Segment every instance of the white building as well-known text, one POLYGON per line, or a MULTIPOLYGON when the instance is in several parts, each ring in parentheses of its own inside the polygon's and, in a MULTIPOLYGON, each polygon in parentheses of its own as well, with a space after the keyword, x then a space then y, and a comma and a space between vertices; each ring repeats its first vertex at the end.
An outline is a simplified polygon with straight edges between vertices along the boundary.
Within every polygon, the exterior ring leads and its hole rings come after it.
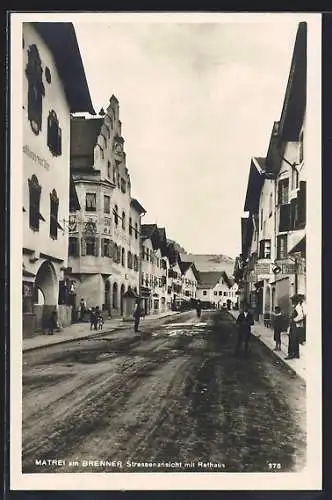
POLYGON ((59 282, 64 279, 64 272, 67 266, 68 233, 66 224, 69 211, 70 167, 70 112, 87 112, 94 113, 74 29, 72 23, 23 23, 22 53, 23 73, 23 263, 23 335, 44 327, 52 310, 57 309, 60 322, 64 324, 70 323, 71 318, 65 306, 58 307, 59 289, 59 282))
POLYGON ((140 264, 139 266, 141 216, 146 212, 138 201, 131 197, 131 183, 123 145, 124 140, 121 134, 121 123, 119 117, 119 104, 117 99, 112 95, 107 110, 102 117, 92 118, 76 117, 72 119, 71 128, 72 145, 71 150, 71 169, 81 208, 80 213, 71 215, 70 224, 69 265, 71 269, 71 280, 75 281, 77 306, 81 298, 85 299, 88 307, 98 306, 113 315, 123 315, 124 311, 123 295, 132 289, 138 296, 140 264))
POLYGON ((197 285, 199 278, 198 272, 194 263, 190 261, 184 261, 182 257, 181 261, 182 283, 182 287, 181 294, 182 300, 189 303, 192 300, 196 299, 197 289, 197 285))
POLYGON ((197 289, 197 297, 201 302, 210 304, 212 306, 219 309, 223 307, 233 307, 237 302, 237 288, 229 277, 225 271, 211 271, 207 272, 200 272, 199 274, 200 280, 197 289))

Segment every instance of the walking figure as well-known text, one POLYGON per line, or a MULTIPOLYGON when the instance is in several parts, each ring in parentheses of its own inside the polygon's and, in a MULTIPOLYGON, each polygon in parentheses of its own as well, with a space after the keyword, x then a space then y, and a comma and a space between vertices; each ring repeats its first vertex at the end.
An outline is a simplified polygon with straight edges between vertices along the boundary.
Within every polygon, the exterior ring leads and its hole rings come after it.
POLYGON ((57 328, 57 313, 54 309, 54 312, 53 310, 49 319, 48 332, 49 335, 53 335, 54 330, 57 328))
POLYGON ((275 351, 281 351, 281 333, 284 329, 285 318, 281 312, 281 308, 277 305, 275 308, 275 313, 273 317, 274 340, 276 344, 275 351))
POLYGON ((238 335, 236 348, 235 355, 237 355, 240 349, 242 343, 243 341, 245 345, 244 349, 245 355, 248 351, 248 345, 251 333, 251 326, 254 325, 254 320, 253 316, 249 311, 247 305, 243 305, 243 311, 239 315, 236 321, 238 328, 238 335))
POLYGON ((134 330, 136 334, 139 330, 138 331, 141 316, 142 312, 139 299, 137 299, 135 304, 134 313, 133 311, 134 323, 134 330))
POLYGON ((201 316, 201 304, 200 300, 197 300, 196 305, 196 309, 197 317, 200 318, 201 316))
POLYGON ((94 307, 92 307, 90 311, 90 330, 92 330, 94 325, 95 325, 96 321, 96 312, 94 307))
POLYGON ((84 299, 85 298, 81 298, 80 305, 80 321, 84 321, 84 318, 86 310, 86 303, 84 299))

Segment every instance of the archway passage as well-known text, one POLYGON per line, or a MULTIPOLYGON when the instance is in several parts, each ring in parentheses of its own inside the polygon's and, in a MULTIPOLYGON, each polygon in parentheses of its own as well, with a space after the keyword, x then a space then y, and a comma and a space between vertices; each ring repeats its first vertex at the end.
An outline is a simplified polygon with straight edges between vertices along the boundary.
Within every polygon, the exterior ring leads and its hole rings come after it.
POLYGON ((58 282, 55 271, 53 265, 49 261, 45 261, 40 267, 36 275, 35 282, 35 287, 38 291, 36 295, 37 303, 44 305, 57 305, 58 289, 58 282))
POLYGON ((118 307, 118 286, 116 282, 114 283, 113 284, 113 291, 112 295, 113 295, 112 301, 113 309, 117 309, 118 307))
POLYGON ((124 303, 123 296, 125 292, 125 287, 122 283, 120 291, 120 311, 122 317, 124 310, 124 303))

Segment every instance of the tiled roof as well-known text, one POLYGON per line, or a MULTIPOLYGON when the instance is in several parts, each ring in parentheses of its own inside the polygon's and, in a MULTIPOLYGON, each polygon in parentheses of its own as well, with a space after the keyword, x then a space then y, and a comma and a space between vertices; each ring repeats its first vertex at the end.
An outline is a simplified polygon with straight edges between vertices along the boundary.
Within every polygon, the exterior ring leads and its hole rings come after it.
POLYGON ((133 198, 131 198, 131 205, 141 214, 146 213, 146 211, 142 205, 141 205, 137 199, 133 198))
MULTIPOLYGON (((80 157, 85 157, 87 160, 87 166, 93 164, 94 152, 94 148, 104 120, 101 118, 85 119, 80 117, 80 118, 71 118, 71 130, 70 153, 71 158, 80 157)), ((75 162, 72 166, 75 170, 75 162)))
POLYGON ((155 224, 144 224, 142 225, 141 226, 141 235, 143 239, 150 238, 154 232, 157 228, 157 225, 155 224))
POLYGON ((199 272, 200 281, 198 285, 198 288, 214 288, 214 286, 218 283, 219 279, 223 276, 223 271, 212 271, 210 272, 199 272))

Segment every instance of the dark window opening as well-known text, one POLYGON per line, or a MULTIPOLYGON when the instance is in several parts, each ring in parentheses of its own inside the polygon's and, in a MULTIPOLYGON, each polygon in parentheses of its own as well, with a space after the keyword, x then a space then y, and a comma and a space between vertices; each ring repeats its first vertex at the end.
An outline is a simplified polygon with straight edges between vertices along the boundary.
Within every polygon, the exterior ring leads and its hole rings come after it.
POLYGON ((47 83, 49 83, 50 85, 51 81, 51 73, 49 68, 47 66, 45 69, 45 75, 47 83))
POLYGON ((59 199, 55 190, 54 188, 52 192, 50 195, 50 237, 53 239, 57 239, 58 221, 58 217, 59 199))
POLYGON ((106 195, 104 195, 104 213, 110 214, 110 196, 106 195))
POLYGON ((86 193, 86 211, 96 211, 96 193, 86 193))
POLYGON ((49 112, 47 127, 47 144, 53 156, 60 156, 62 153, 62 142, 61 127, 60 129, 57 116, 54 110, 49 112))
POLYGON ((42 217, 40 213, 40 205, 41 191, 41 187, 36 176, 32 175, 31 179, 28 180, 29 188, 29 224, 31 229, 35 231, 39 231, 39 222, 42 217))
POLYGON ((259 254, 259 258, 262 259, 270 259, 271 257, 271 240, 261 240, 260 243, 259 254))
POLYGON ((135 223, 135 239, 139 238, 138 237, 138 225, 139 224, 135 223))
POLYGON ((78 242, 78 238, 74 237, 69 237, 68 248, 68 255, 74 257, 78 256, 79 255, 78 242))
POLYGON ((43 73, 40 56, 36 45, 31 45, 28 50, 28 61, 25 72, 28 80, 28 119, 30 123, 33 131, 37 136, 42 128, 42 99, 45 94, 45 89, 42 80, 42 73, 43 73))
POLYGON ((122 266, 125 266, 125 250, 126 249, 122 248, 121 253, 121 262, 122 266))
POLYGON ((130 216, 129 221, 129 235, 132 235, 132 219, 130 216))
POLYGON ((125 230, 125 226, 126 218, 125 212, 122 212, 122 229, 125 230))
POLYGON ((280 180, 278 184, 278 204, 281 205, 288 204, 288 199, 289 193, 288 195, 289 189, 289 180, 288 178, 286 179, 280 180))

